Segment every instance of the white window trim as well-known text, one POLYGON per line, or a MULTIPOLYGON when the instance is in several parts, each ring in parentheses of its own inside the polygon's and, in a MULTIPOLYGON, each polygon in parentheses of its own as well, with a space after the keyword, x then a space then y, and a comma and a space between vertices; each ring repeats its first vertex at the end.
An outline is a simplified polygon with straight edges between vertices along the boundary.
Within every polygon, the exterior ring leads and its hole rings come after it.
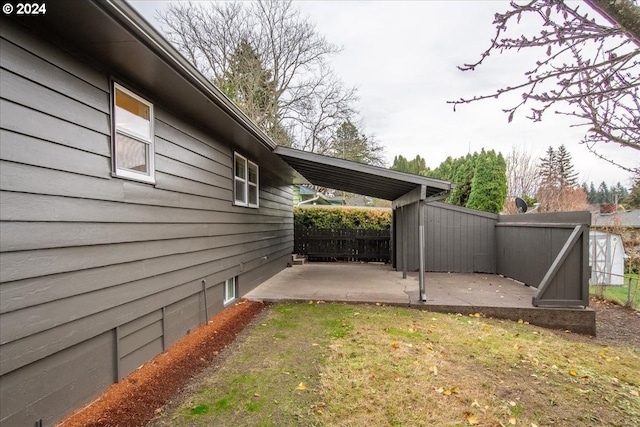
POLYGON ((224 282, 223 289, 224 294, 223 301, 223 305, 227 305, 237 299, 237 288, 236 279, 237 278, 233 277, 229 279, 228 279, 224 282), (229 286, 231 286, 233 290, 233 296, 230 298, 228 298, 228 290, 229 286))
POLYGON ((112 95, 113 108, 112 113, 113 132, 112 145, 112 149, 114 172, 114 176, 155 184, 155 158, 154 135, 154 115, 153 104, 140 96, 119 84, 114 82, 114 89, 112 95), (116 90, 122 91, 133 98, 149 107, 150 134, 150 138, 144 138, 138 135, 133 134, 122 128, 118 128, 115 117, 116 113, 116 90), (148 158, 149 174, 133 171, 129 169, 119 168, 117 163, 117 155, 116 134, 120 133, 130 138, 148 145, 148 158))
POLYGON ((233 197, 235 205, 252 208, 259 208, 259 165, 249 160, 236 152, 234 152, 233 165, 233 197), (238 177, 236 174, 236 164, 238 158, 244 163, 245 177, 238 177), (246 200, 238 199, 238 195, 236 193, 236 182, 242 183, 246 200), (255 167, 256 171, 256 183, 249 181, 249 166, 255 167), (256 190, 256 203, 251 203, 249 199, 249 188, 253 186, 256 190))

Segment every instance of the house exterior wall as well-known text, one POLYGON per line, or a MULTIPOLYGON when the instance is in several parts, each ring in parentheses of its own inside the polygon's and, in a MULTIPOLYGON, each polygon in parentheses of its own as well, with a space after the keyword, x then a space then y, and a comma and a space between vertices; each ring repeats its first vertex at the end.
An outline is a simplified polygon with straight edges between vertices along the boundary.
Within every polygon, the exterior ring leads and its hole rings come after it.
POLYGON ((79 58, 50 39, 41 38, 10 21, 1 25, 0 102, 0 374, 0 426, 31 425, 40 420, 47 426, 101 393, 107 387, 171 345, 210 316, 223 309, 223 281, 236 276, 239 297, 286 266, 293 246, 292 190, 269 171, 269 164, 260 164, 260 209, 232 206, 232 162, 234 146, 228 141, 221 141, 154 100, 153 93, 138 93, 154 104, 156 185, 129 181, 112 176, 111 157, 110 77, 136 93, 137 87, 127 85, 126 76, 112 76, 91 58, 79 58))

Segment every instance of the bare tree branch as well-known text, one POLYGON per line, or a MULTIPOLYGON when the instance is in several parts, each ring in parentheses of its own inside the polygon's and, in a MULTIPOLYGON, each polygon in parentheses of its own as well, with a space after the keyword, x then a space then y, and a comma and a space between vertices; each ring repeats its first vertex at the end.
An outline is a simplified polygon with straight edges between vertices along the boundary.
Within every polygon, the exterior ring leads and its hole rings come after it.
MULTIPOLYGON (((447 102, 455 106, 492 98, 498 98, 506 93, 521 92, 521 100, 516 105, 503 109, 511 123, 515 113, 524 108, 529 108, 529 119, 539 122, 552 106, 558 107, 553 113, 579 118, 578 126, 587 126, 587 131, 582 142, 592 151, 595 143, 614 143, 626 148, 640 150, 640 29, 640 7, 630 0, 591 0, 586 3, 608 19, 604 25, 595 20, 593 10, 581 10, 579 5, 559 0, 533 0, 525 4, 511 3, 508 11, 495 14, 494 23, 496 31, 489 48, 482 53, 479 60, 459 67, 463 71, 472 71, 485 62, 492 53, 546 48, 546 57, 540 59, 525 73, 523 81, 490 93, 447 102), (519 24, 524 17, 538 19, 540 32, 532 36, 521 34, 513 37, 508 29, 519 24)), ((625 170, 632 171, 637 167, 622 166, 625 170)))
POLYGON ((357 99, 355 88, 346 87, 326 64, 327 58, 339 52, 339 48, 317 33, 313 24, 292 7, 292 1, 261 0, 250 4, 238 2, 192 3, 172 3, 165 12, 158 15, 168 37, 203 74, 209 78, 278 143, 321 153, 328 153, 331 141, 339 126, 356 115, 353 105, 357 99), (268 103, 264 96, 269 93, 268 103))

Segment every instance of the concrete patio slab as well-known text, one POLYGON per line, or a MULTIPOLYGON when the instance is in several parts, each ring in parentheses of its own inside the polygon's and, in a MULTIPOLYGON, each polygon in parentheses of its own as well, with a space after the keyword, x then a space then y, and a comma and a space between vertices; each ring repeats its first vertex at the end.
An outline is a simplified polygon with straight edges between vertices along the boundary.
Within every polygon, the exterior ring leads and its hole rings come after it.
POLYGON ((569 330, 573 332, 595 335, 595 313, 592 309, 533 307, 532 302, 536 289, 498 275, 482 274, 427 273, 425 277, 426 301, 419 300, 418 272, 410 272, 404 280, 401 273, 387 265, 356 263, 308 263, 285 269, 245 295, 246 299, 272 302, 293 301, 299 302, 316 301, 380 304, 412 307, 438 312, 468 314, 479 313, 488 317, 527 321, 533 324, 549 328, 569 330))

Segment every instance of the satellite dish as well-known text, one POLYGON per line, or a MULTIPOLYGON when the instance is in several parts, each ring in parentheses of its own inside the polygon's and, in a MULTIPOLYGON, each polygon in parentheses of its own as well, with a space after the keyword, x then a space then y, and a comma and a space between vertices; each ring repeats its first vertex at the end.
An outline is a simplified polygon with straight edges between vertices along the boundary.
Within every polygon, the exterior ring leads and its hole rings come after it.
POLYGON ((515 198, 515 202, 518 212, 521 213, 526 213, 528 208, 526 201, 521 198, 517 197, 515 198))

